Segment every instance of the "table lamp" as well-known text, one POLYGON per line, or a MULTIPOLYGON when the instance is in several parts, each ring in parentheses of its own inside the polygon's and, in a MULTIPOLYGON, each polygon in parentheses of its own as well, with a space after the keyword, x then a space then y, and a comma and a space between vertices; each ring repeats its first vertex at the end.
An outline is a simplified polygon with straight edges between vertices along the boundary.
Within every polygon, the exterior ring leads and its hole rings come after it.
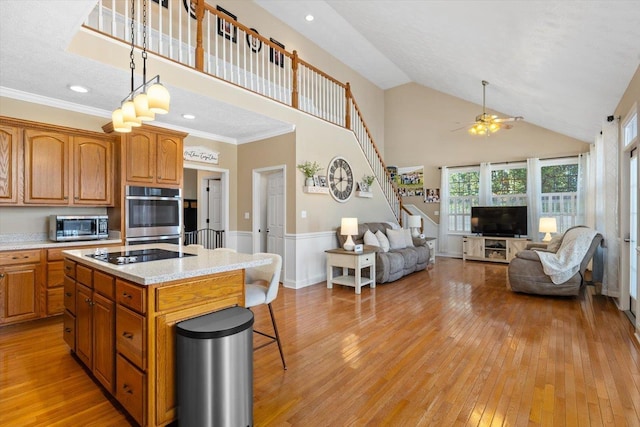
POLYGON ((341 228, 340 235, 346 235, 347 239, 343 246, 343 249, 349 251, 354 251, 355 244, 352 238, 352 235, 358 235, 358 222, 357 218, 342 218, 341 223, 341 228))
POLYGON ((550 217, 542 217, 539 221, 539 232, 546 233, 542 241, 545 242, 549 242, 551 239, 551 233, 557 232, 557 223, 556 218, 550 217))
POLYGON ((421 216, 417 215, 412 215, 408 217, 408 226, 412 231, 411 230, 412 237, 418 237, 420 233, 420 229, 422 225, 422 220, 421 216))

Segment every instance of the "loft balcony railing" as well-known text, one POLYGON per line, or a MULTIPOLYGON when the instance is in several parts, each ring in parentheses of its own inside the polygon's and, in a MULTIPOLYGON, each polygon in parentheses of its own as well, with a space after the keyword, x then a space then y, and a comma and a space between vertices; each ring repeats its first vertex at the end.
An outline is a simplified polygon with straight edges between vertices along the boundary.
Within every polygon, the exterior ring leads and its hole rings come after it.
MULTIPOLYGON (((146 0, 147 31, 146 35, 147 51, 172 60, 315 116, 336 125, 352 130, 396 218, 402 222, 400 197, 392 183, 383 160, 350 89, 349 83, 342 83, 300 58, 296 51, 289 52, 277 41, 267 38, 239 22, 228 12, 199 0, 165 1, 146 0)), ((131 45, 131 1, 135 2, 135 14, 133 18, 134 42, 139 48, 142 38, 143 0, 100 0, 83 25, 131 45)))

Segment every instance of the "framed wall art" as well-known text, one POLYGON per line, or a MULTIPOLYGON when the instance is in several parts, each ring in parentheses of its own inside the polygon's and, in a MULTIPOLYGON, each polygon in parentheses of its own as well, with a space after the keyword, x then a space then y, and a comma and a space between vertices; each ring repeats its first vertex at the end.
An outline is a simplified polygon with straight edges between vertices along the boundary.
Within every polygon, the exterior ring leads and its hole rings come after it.
MULTIPOLYGON (((249 33, 247 33, 246 36, 246 41, 250 48, 254 53, 259 53, 262 48, 262 41, 257 37, 256 37, 249 33)), ((259 34, 257 30, 254 28, 249 28, 257 34, 259 34)))
MULTIPOLYGON (((269 58, 271 62, 280 67, 284 69, 284 61, 285 57, 284 53, 278 50, 271 46, 270 47, 270 53, 269 58)), ((272 38, 270 38, 270 41, 278 46, 284 50, 285 46, 272 38)))
MULTIPOLYGON (((228 40, 230 40, 235 43, 237 42, 237 27, 232 24, 231 20, 227 20, 220 17, 218 17, 217 22, 217 29, 218 35, 224 36, 228 40)), ((235 21, 237 20, 237 16, 231 13, 220 6, 216 6, 217 10, 228 16, 235 21)))

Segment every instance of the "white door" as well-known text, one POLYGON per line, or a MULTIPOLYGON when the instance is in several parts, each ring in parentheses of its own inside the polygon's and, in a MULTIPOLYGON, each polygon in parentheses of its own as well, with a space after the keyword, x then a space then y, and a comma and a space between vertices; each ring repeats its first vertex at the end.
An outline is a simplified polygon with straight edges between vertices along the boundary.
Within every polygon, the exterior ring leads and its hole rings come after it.
POLYGON ((638 254, 637 250, 638 242, 638 205, 639 201, 638 196, 638 149, 636 148, 630 152, 629 169, 629 207, 630 223, 629 228, 630 232, 628 242, 629 263, 630 267, 629 272, 629 282, 630 308, 632 315, 637 316, 638 282, 638 254))
POLYGON ((267 178, 267 198, 266 196, 267 205, 266 209, 267 215, 267 252, 278 254, 284 256, 284 244, 285 204, 284 189, 284 175, 282 169, 276 172, 269 174, 267 178))
POLYGON ((210 179, 208 182, 208 215, 207 219, 209 228, 216 230, 224 230, 222 210, 223 201, 222 188, 222 184, 220 179, 210 179))

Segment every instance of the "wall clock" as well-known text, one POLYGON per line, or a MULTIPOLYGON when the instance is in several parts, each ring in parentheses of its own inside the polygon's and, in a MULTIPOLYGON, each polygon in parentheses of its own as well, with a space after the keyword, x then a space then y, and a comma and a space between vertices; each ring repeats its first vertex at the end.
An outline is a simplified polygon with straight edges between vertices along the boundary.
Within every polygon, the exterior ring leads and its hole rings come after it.
POLYGON ((331 195, 337 202, 346 202, 352 195, 354 188, 354 181, 352 168, 345 158, 339 156, 332 159, 329 164, 327 177, 331 195))

